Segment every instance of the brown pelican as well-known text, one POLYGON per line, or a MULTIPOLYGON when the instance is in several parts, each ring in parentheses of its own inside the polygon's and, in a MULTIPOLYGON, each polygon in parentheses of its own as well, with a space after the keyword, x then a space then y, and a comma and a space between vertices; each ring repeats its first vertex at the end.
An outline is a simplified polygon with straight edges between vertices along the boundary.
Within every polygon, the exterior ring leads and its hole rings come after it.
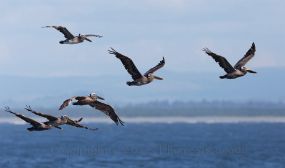
POLYGON ((94 93, 92 93, 88 96, 75 96, 68 99, 63 102, 59 109, 60 110, 61 110, 68 106, 71 103, 71 101, 73 105, 88 105, 101 111, 110 117, 118 126, 118 124, 125 125, 122 123, 124 123, 118 116, 115 112, 113 108, 109 105, 98 101, 98 99, 104 100, 105 99, 99 96, 94 93), (72 101, 76 100, 76 102, 72 102, 72 101))
MULTIPOLYGON (((52 128, 53 126, 49 124, 43 123, 38 122, 30 118, 24 116, 24 115, 11 111, 9 107, 5 107, 5 111, 15 115, 16 116, 20 118, 26 122, 32 125, 32 127, 28 128, 27 129, 27 130, 32 131, 42 131, 47 130, 52 128)), ((55 127, 60 129, 62 128, 59 127, 55 127)))
POLYGON ((33 109, 29 106, 26 106, 26 110, 31 112, 36 115, 46 118, 49 121, 44 122, 44 124, 51 125, 57 128, 61 125, 68 125, 80 128, 83 128, 91 130, 97 130, 97 128, 93 129, 94 128, 89 128, 78 123, 81 122, 83 118, 81 118, 78 120, 73 120, 71 119, 67 116, 56 117, 51 115, 46 114, 32 110, 33 109))
POLYGON ((227 74, 223 76, 220 76, 221 79, 225 79, 223 78, 230 79, 234 79, 245 75, 247 72, 252 73, 258 73, 243 66, 252 58, 253 58, 256 50, 255 45, 253 42, 251 48, 247 51, 243 58, 242 58, 236 63, 234 67, 223 57, 212 52, 207 48, 204 48, 203 50, 217 62, 219 63, 220 67, 222 67, 227 74))
POLYGON ((163 56, 163 59, 156 66, 150 69, 143 75, 141 74, 131 59, 126 56, 123 55, 112 48, 110 49, 112 50, 108 50, 110 54, 114 54, 118 59, 120 59, 125 68, 132 77, 132 79, 135 81, 129 81, 128 80, 127 85, 132 86, 139 86, 147 84, 151 82, 155 79, 159 80, 163 80, 163 78, 153 75, 154 72, 161 68, 165 65, 165 60, 163 56))
POLYGON ((88 42, 93 42, 87 37, 96 37, 100 38, 104 36, 98 35, 89 34, 83 35, 79 34, 78 36, 75 36, 69 32, 66 28, 67 27, 59 26, 46 26, 42 28, 54 28, 62 33, 66 39, 59 42, 61 44, 75 44, 83 42, 85 40, 90 41, 88 42))

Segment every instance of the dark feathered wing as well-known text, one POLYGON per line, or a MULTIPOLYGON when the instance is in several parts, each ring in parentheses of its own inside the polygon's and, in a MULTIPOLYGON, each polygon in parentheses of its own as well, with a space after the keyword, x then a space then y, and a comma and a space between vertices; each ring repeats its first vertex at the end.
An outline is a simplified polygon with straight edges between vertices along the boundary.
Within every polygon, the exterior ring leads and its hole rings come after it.
POLYGON ((59 118, 50 115, 38 112, 37 112, 33 110, 32 110, 30 106, 27 106, 25 109, 28 111, 32 112, 34 114, 45 118, 49 120, 50 121, 55 121, 59 118))
POLYGON ((61 110, 68 106, 69 104, 72 100, 73 99, 68 99, 64 101, 61 105, 59 109, 60 110, 61 110))
POLYGON ((164 66, 165 64, 165 60, 163 56, 163 60, 162 60, 154 67, 148 70, 144 75, 147 76, 148 74, 152 74, 153 73, 164 66))
POLYGON ((61 104, 61 105, 59 109, 60 110, 61 110, 68 106, 74 97, 67 99, 61 104))
POLYGON ((45 26, 46 28, 50 28, 48 27, 53 28, 54 28, 59 31, 63 34, 65 35, 63 36, 67 39, 73 39, 74 37, 74 35, 69 32, 66 28, 67 27, 59 26, 45 26))
POLYGON ((72 101, 74 99, 78 101, 82 101, 82 100, 86 99, 86 96, 75 96, 73 97, 72 97, 68 99, 65 100, 60 107, 59 110, 61 110, 68 106, 72 101))
POLYGON ((96 109, 101 111, 110 117, 117 125, 119 124, 123 125, 123 122, 118 116, 115 112, 113 108, 109 105, 98 101, 93 102, 95 103, 90 104, 90 106, 96 108, 96 109))
POLYGON ((142 76, 141 74, 131 59, 126 56, 123 55, 112 48, 110 49, 112 50, 108 50, 110 54, 114 54, 118 59, 120 59, 125 68, 132 77, 134 81, 135 80, 141 78, 142 76))
POLYGON ((78 124, 82 119, 80 121, 76 121, 69 118, 67 118, 67 123, 65 124, 77 127, 82 127, 78 124))
POLYGON ((34 120, 30 118, 24 116, 24 115, 19 114, 15 115, 20 118, 28 123, 29 123, 34 126, 36 127, 41 125, 41 123, 34 120))
MULTIPOLYGON (((75 99, 79 101, 81 101, 87 98, 85 97, 87 96, 75 96, 77 97, 72 97, 75 99)), ((71 97, 71 99, 72 99, 72 98, 71 97)))
POLYGON ((24 115, 16 113, 12 111, 11 111, 9 107, 7 107, 6 106, 5 111, 15 115, 16 116, 20 118, 26 122, 36 127, 38 126, 42 126, 40 125, 42 124, 30 118, 24 116, 24 115))
POLYGON ((73 120, 69 118, 67 119, 67 123, 65 124, 79 128, 82 128, 92 130, 97 130, 97 128, 91 128, 84 126, 78 123, 82 120, 82 118, 76 121, 73 120))
POLYGON ((243 58, 238 61, 234 67, 234 68, 238 69, 242 69, 240 68, 243 67, 249 60, 253 58, 256 50, 255 45, 253 42, 251 48, 247 51, 243 58))
POLYGON ((207 48, 203 49, 203 51, 207 52, 205 53, 212 57, 215 61, 219 63, 220 67, 222 67, 226 73, 231 73, 235 71, 235 70, 229 62, 223 57, 214 53, 207 48))

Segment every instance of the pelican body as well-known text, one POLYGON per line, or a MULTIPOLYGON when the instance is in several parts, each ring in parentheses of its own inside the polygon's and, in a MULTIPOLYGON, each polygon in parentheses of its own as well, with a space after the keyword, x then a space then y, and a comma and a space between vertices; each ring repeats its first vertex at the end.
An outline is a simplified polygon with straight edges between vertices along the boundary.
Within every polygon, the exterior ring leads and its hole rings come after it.
POLYGON ((153 73, 164 66, 165 64, 165 60, 163 56, 163 58, 156 66, 150 69, 144 74, 142 75, 137 68, 133 62, 130 58, 124 55, 123 55, 112 48, 110 49, 112 50, 108 50, 110 54, 116 55, 115 56, 119 59, 120 59, 125 68, 131 76, 133 80, 134 81, 128 81, 126 84, 130 86, 138 86, 145 85, 150 83, 155 79, 159 80, 163 80, 163 78, 156 76, 153 73))
POLYGON ((241 68, 243 69, 234 69, 236 70, 232 72, 219 77, 222 79, 234 79, 240 77, 241 77, 247 74, 248 71, 247 71, 246 67, 241 68))
POLYGON ((98 35, 89 34, 83 35, 79 34, 78 36, 75 36, 69 32, 67 28, 62 26, 46 26, 42 28, 53 28, 59 31, 63 34, 66 39, 59 42, 61 44, 76 44, 84 42, 85 40, 91 42, 93 41, 88 38, 89 37, 96 37, 100 38, 104 36, 98 35))
POLYGON ((133 81, 129 81, 128 80, 127 85, 132 86, 139 86, 151 83, 154 79, 163 80, 163 79, 152 74, 148 74, 147 76, 141 76, 140 78, 136 79, 133 81))
POLYGON ((75 44, 82 43, 85 39, 80 35, 78 36, 73 37, 75 38, 63 40, 58 43, 62 44, 75 44))
POLYGON ((219 77, 222 79, 233 79, 244 76, 245 75, 249 72, 250 73, 258 73, 244 66, 250 59, 254 57, 256 49, 254 44, 253 42, 251 48, 247 51, 243 58, 242 58, 236 63, 234 67, 223 57, 214 53, 207 48, 204 48, 203 50, 217 62, 218 62, 221 68, 223 68, 226 73, 225 75, 219 77))

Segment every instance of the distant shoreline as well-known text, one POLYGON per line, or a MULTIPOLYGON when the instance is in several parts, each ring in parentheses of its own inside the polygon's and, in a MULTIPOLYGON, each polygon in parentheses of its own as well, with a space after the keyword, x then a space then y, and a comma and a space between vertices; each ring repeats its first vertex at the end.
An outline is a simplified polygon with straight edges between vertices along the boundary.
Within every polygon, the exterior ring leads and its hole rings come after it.
MULTIPOLYGON (((209 124, 217 124, 222 123, 220 124, 226 123, 224 124, 246 123, 285 123, 285 117, 283 116, 202 116, 190 117, 178 116, 174 117, 168 116, 165 116, 161 117, 122 117, 122 120, 126 123, 142 124, 143 123, 152 123, 157 124, 155 123, 173 124, 177 123, 194 124, 202 123, 209 124)), ((110 123, 111 125, 112 121, 108 118, 104 117, 92 117, 90 118, 86 118, 81 122, 84 123, 110 123)), ((25 124, 25 122, 21 120, 13 118, 1 118, 0 120, 0 124, 15 124, 20 125, 25 124)), ((34 118, 39 121, 43 121, 43 120, 39 118, 34 118)))

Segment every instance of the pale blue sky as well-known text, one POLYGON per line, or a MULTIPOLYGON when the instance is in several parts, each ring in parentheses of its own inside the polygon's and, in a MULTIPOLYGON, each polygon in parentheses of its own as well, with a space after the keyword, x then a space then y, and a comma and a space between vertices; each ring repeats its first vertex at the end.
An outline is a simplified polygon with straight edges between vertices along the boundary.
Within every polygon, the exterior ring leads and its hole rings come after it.
MULTIPOLYGON (((94 77, 98 80, 101 76, 108 77, 117 77, 121 79, 117 82, 125 86, 125 81, 131 80, 119 61, 107 53, 107 48, 112 47, 132 58, 141 71, 145 71, 160 61, 163 55, 166 59, 166 66, 157 73, 167 79, 168 74, 180 74, 185 76, 194 74, 199 75, 207 74, 215 80, 219 80, 218 76, 224 73, 213 60, 208 57, 200 50, 204 47, 208 47, 212 50, 227 57, 231 63, 235 63, 248 49, 252 42, 256 43, 257 50, 255 58, 248 65, 257 71, 270 69, 277 82, 285 84, 285 75, 274 69, 285 70, 285 58, 283 53, 285 34, 284 8, 285 0, 262 0, 258 1, 234 0, 221 0, 217 1, 205 0, 147 0, 143 1, 123 0, 119 1, 111 0, 98 1, 92 0, 73 1, 69 0, 51 0, 47 1, 31 0, 26 1, 18 0, 2 0, 0 7, 1 30, 0 35, 0 74, 3 81, 8 75, 22 80, 31 77, 36 78, 73 77, 83 76, 88 77, 94 77), (46 25, 65 25, 73 34, 84 33, 102 34, 103 38, 94 40, 93 44, 87 42, 77 45, 61 45, 57 42, 63 39, 63 35, 52 29, 41 29, 46 25)), ((211 93, 208 95, 204 93, 203 78, 200 82, 185 78, 182 84, 186 92, 191 95, 191 91, 200 92, 202 96, 196 96, 195 99, 202 99, 208 97, 222 99, 218 94, 211 93)), ((85 85, 74 88, 68 88, 68 91, 61 90, 54 93, 47 94, 44 96, 71 95, 82 91, 97 90, 103 93, 110 88, 81 88, 85 85)), ((166 81, 157 81, 151 89, 162 88, 166 87, 174 92, 182 85, 177 86, 177 81, 170 81, 166 81)), ((0 102, 6 101, 9 89, 15 92, 29 86, 21 86, 9 87, 11 81, 7 81, 2 89, 5 94, 0 97, 0 102)), ((276 92, 265 95, 270 100, 284 100, 284 96, 276 92)), ((50 88, 38 89, 30 99, 41 97, 40 92, 45 92, 50 88)), ((254 82, 255 76, 240 80, 250 83, 254 86, 259 84, 254 82)), ((186 98, 180 93, 176 95, 170 94, 178 99, 189 100, 194 98, 190 96, 186 98)), ((245 95, 245 99, 259 99, 254 96, 245 95)), ((168 99, 166 93, 164 91, 161 99, 168 99)), ((124 86, 126 92, 135 90, 124 86)), ((264 83, 272 82, 265 78, 264 83)), ((112 93, 105 96, 113 97, 112 93)), ((148 88, 143 88, 144 94, 148 88)), ((28 93, 22 97, 29 97, 28 93)), ((263 77, 259 72, 258 77, 263 77)), ((53 87, 57 87, 56 83, 53 87)), ((112 87, 111 83, 108 87, 112 87)))

